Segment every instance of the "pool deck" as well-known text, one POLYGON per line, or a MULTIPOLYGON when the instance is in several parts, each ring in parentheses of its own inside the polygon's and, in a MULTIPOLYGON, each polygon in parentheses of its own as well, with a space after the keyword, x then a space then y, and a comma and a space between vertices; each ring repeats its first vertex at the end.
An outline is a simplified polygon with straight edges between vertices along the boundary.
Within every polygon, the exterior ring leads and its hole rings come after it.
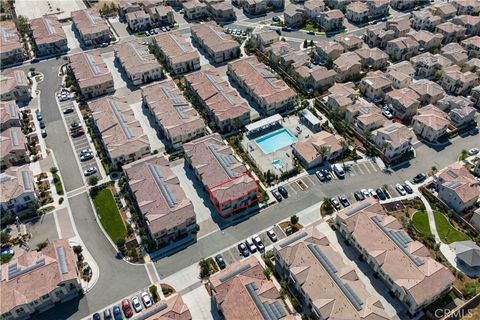
POLYGON ((313 134, 310 129, 300 122, 298 116, 291 116, 284 119, 280 126, 270 131, 264 132, 263 135, 256 135, 253 137, 249 137, 245 135, 241 142, 243 148, 253 160, 261 171, 265 173, 269 170, 274 174, 279 175, 283 172, 290 170, 294 167, 294 158, 291 145, 288 145, 273 152, 265 154, 259 146, 258 146, 256 141, 270 135, 282 130, 287 129, 291 134, 297 138, 298 142, 304 141, 313 134), (272 162, 276 160, 281 160, 284 164, 283 168, 279 169, 272 162), (299 135, 296 129, 297 125, 301 129, 301 133, 299 135))

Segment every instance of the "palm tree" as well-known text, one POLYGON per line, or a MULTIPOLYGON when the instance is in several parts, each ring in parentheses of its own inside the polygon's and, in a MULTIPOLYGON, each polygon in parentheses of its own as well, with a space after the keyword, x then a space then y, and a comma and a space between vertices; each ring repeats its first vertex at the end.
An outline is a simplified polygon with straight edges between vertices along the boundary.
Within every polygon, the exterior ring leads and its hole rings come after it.
POLYGON ((322 163, 325 159, 325 158, 329 152, 330 151, 328 147, 326 146, 321 146, 318 150, 318 152, 322 159, 322 163))
POLYGON ((326 198, 328 197, 324 198, 323 203, 323 209, 327 212, 329 212, 333 210, 333 204, 331 198, 326 198))
POLYGON ((345 158, 344 155, 345 151, 349 149, 349 146, 346 140, 342 140, 340 143, 342 150, 342 159, 343 167, 345 167, 344 158, 345 158))
POLYGON ((387 142, 383 142, 381 146, 381 148, 384 155, 389 145, 387 142))

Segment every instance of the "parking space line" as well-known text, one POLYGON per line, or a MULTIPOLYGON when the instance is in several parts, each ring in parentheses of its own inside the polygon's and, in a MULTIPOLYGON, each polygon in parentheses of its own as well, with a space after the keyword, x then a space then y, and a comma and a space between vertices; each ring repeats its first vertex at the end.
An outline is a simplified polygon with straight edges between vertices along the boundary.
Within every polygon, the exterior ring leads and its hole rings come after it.
POLYGON ((364 169, 365 169, 366 172, 367 170, 367 174, 370 174, 371 173, 370 168, 366 163, 364 163, 362 164, 364 169))
POLYGON ((310 176, 306 176, 305 178, 307 178, 305 179, 311 183, 311 186, 314 186, 315 185, 314 181, 312 181, 310 176))
POLYGON ((295 194, 297 194, 298 193, 292 185, 293 184, 289 184, 286 186, 290 188, 288 189, 292 189, 290 190, 295 194))
POLYGON ((374 171, 375 173, 375 171, 372 164, 367 162, 363 164, 368 168, 370 174, 371 173, 373 169, 374 171))
POLYGON ((371 166, 373 171, 376 172, 378 171, 378 168, 376 164, 369 162, 370 166, 371 166))
POLYGON ((362 164, 357 164, 359 165, 355 166, 360 172, 363 176, 364 174, 364 173, 361 167, 359 166, 362 164))

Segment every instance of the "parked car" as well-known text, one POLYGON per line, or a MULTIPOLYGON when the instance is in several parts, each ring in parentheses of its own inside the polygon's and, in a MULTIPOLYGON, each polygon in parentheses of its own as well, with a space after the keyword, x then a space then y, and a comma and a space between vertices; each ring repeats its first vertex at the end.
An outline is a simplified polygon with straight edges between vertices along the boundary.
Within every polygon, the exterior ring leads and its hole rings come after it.
POLYGON ((413 194, 413 190, 406 182, 403 186, 404 190, 409 194, 413 194))
POLYGON ((245 243, 242 242, 238 244, 238 248, 241 255, 245 257, 248 257, 250 253, 245 244, 245 243))
POLYGON ((468 155, 472 156, 477 154, 479 153, 479 149, 477 148, 472 148, 468 150, 468 155))
POLYGON ((340 210, 341 208, 340 204, 335 198, 331 198, 332 204, 336 210, 340 210))
POLYGON ((320 171, 325 177, 329 182, 332 178, 332 177, 329 171, 325 169, 321 169, 320 171))
POLYGON ((289 32, 292 30, 290 27, 282 27, 282 31, 289 32))
POLYGON ((283 198, 279 192, 278 190, 273 190, 272 193, 276 200, 280 202, 281 200, 282 202, 283 198))
POLYGON ((386 110, 383 110, 382 113, 387 119, 392 119, 393 117, 393 116, 390 111, 386 110))
POLYGON ((44 120, 43 119, 43 117, 39 110, 36 110, 36 117, 38 121, 44 120))
POLYGON ((92 320, 101 320, 101 317, 99 313, 94 313, 92 317, 92 320))
POLYGON ((265 247, 262 241, 261 242, 261 238, 257 235, 253 235, 252 238, 253 241, 256 245, 259 251, 263 251, 265 248, 265 247))
POLYGON ((288 225, 285 229, 285 233, 287 236, 291 235, 294 231, 293 227, 290 225, 288 225))
POLYGON ((15 253, 15 251, 11 248, 5 248, 0 252, 0 256, 11 255, 12 257, 15 253))
POLYGON ((72 123, 71 123, 70 128, 71 132, 73 130, 75 130, 82 127, 81 123, 79 123, 75 121, 72 123))
POLYGON ((90 153, 92 153, 92 150, 89 148, 85 149, 83 149, 80 151, 80 155, 90 153))
POLYGON ((417 174, 413 179, 413 182, 416 184, 423 182, 425 179, 426 181, 427 176, 423 173, 421 173, 417 174))
POLYGON ((255 253, 257 250, 256 246, 255 245, 251 239, 249 238, 248 237, 245 241, 245 243, 251 253, 255 253))
POLYGON ((271 242, 276 242, 278 239, 276 233, 271 229, 272 230, 268 230, 267 233, 268 237, 273 241, 271 242))
POLYGON ((396 183, 395 188, 399 193, 402 197, 403 196, 407 194, 405 190, 401 184, 397 184, 396 183))
POLYGON ((280 17, 276 16, 273 16, 272 19, 272 21, 277 22, 281 21, 280 20, 280 17))
POLYGON ((469 132, 470 135, 475 135, 479 133, 479 129, 475 127, 476 128, 471 129, 469 132))
POLYGON ((339 200, 341 204, 345 207, 346 207, 350 206, 350 202, 348 200, 345 195, 342 195, 338 197, 339 200))
POLYGON ((72 132, 71 131, 71 136, 74 137, 78 137, 84 135, 85 133, 83 129, 78 129, 76 130, 72 132))
POLYGON ((386 196, 382 189, 378 188, 376 189, 376 193, 379 199, 382 200, 386 200, 386 196))
POLYGON ((219 254, 215 256, 215 260, 220 269, 224 269, 226 266, 226 265, 221 255, 219 254))
POLYGON ((122 309, 125 316, 125 317, 129 318, 133 316, 133 310, 132 310, 130 302, 126 299, 124 299, 121 304, 122 305, 122 309))
POLYGON ((370 194, 372 197, 376 198, 378 197, 376 192, 374 191, 376 190, 374 190, 370 188, 370 189, 367 190, 370 194))
POLYGON ((361 191, 365 198, 367 198, 371 197, 370 193, 366 190, 368 189, 361 189, 361 191))
POLYGON ((69 108, 65 108, 63 111, 63 114, 67 114, 75 112, 74 111, 74 109, 70 107, 67 107, 69 108))
POLYGON ((89 176, 95 174, 97 171, 96 167, 90 167, 84 170, 84 174, 85 176, 89 176))
POLYGON ((324 182, 326 178, 325 177, 322 173, 323 172, 317 171, 316 170, 315 174, 319 180, 323 182, 323 180, 324 182))
POLYGON ((89 152, 89 153, 80 154, 80 161, 87 161, 93 159, 94 156, 93 153, 89 152))
POLYGON ((111 320, 113 319, 111 313, 109 309, 105 309, 103 313, 104 320, 111 320))
POLYGON ((123 320, 123 318, 120 307, 118 305, 114 305, 113 308, 113 315, 115 320, 123 320))
POLYGON ((288 192, 286 188, 282 186, 281 185, 278 189, 278 190, 280 193, 284 198, 288 198, 288 192))
POLYGON ((143 303, 146 309, 152 306, 153 304, 149 294, 145 291, 144 290, 141 294, 141 296, 143 303))
POLYGON ((357 201, 361 201, 365 200, 365 198, 362 192, 358 191, 356 191, 355 193, 354 191, 354 196, 357 201))
POLYGON ((42 129, 41 131, 41 135, 44 139, 45 138, 47 137, 47 133, 46 129, 42 129))
POLYGON ((134 295, 131 299, 133 308, 137 313, 141 312, 143 308, 140 302, 140 301, 136 295, 134 295))
POLYGON ((315 35, 315 32, 311 30, 306 33, 309 35, 315 35))
POLYGON ((39 123, 40 128, 43 129, 46 127, 45 122, 42 120, 40 120, 39 123))
POLYGON ((333 170, 340 180, 345 178, 345 172, 343 166, 339 164, 336 164, 332 165, 333 170))

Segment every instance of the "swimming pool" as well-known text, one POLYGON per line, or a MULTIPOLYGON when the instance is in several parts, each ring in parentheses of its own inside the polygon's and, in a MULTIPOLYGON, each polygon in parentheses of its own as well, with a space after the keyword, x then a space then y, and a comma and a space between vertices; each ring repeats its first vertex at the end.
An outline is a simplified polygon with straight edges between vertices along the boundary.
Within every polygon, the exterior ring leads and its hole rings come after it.
POLYGON ((275 132, 261 138, 255 140, 256 143, 265 154, 271 153, 297 142, 296 137, 291 134, 289 130, 285 129, 280 130, 275 132))

